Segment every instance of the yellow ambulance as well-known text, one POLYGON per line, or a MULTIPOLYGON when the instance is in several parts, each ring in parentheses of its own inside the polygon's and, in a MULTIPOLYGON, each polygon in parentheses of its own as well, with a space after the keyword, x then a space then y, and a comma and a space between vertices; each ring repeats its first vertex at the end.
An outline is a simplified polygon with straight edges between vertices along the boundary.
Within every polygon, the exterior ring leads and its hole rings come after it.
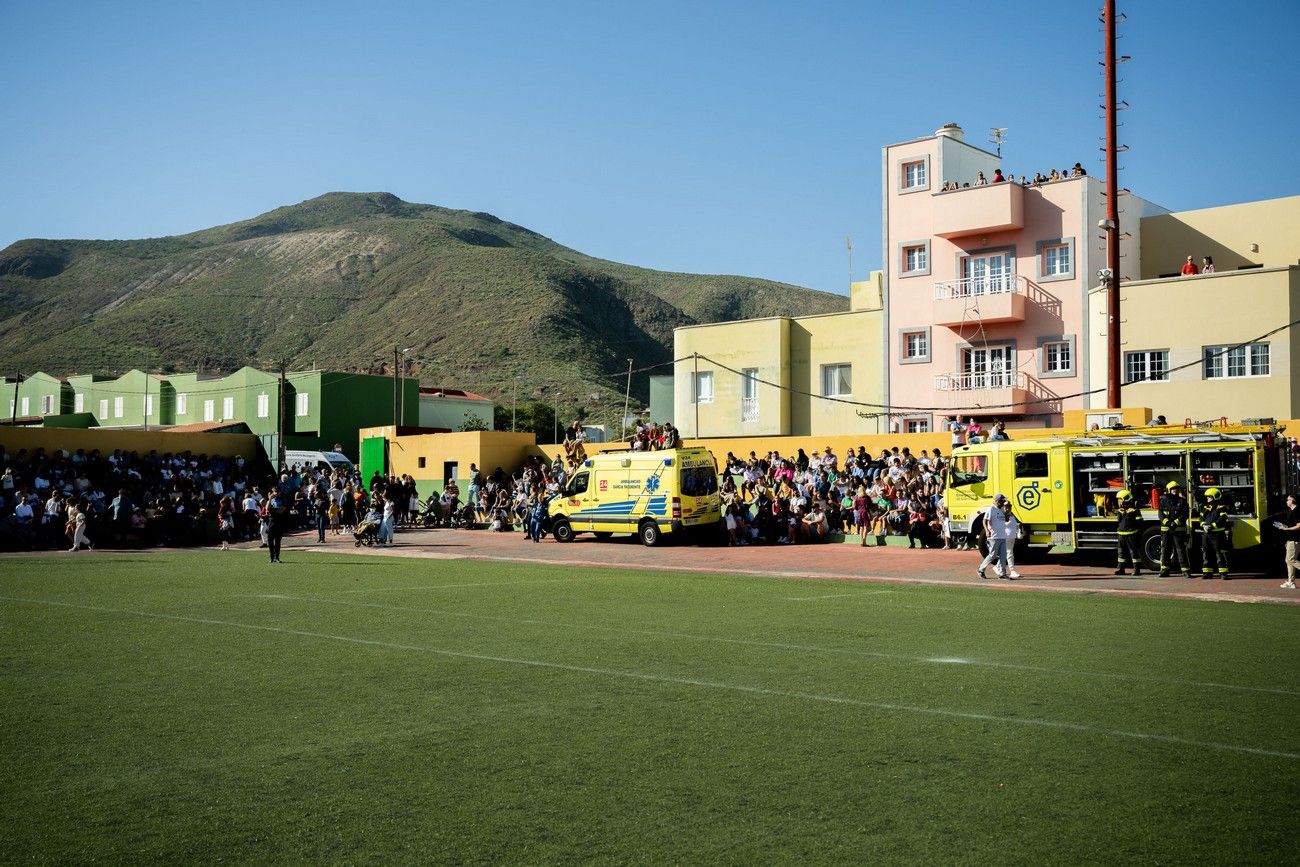
POLYGON ((1159 497, 1170 481, 1179 481, 1194 508, 1205 502, 1205 491, 1219 488, 1232 518, 1232 544, 1238 550, 1258 547, 1269 532, 1268 516, 1279 510, 1286 492, 1294 489, 1300 474, 1296 456, 1272 425, 1222 426, 1211 428, 1162 427, 1098 431, 1037 440, 988 442, 954 448, 949 466, 945 499, 954 533, 969 533, 998 493, 1008 497, 1021 526, 1017 557, 1061 545, 1077 549, 1113 549, 1117 540, 1116 505, 1119 490, 1130 490, 1146 522, 1138 544, 1147 568, 1159 567, 1159 497))
POLYGON ((563 490, 549 502, 550 531, 557 541, 568 542, 579 532, 590 532, 604 539, 615 533, 635 533, 646 546, 656 545, 664 534, 697 531, 702 535, 720 532, 721 509, 716 461, 706 448, 681 448, 657 451, 616 451, 594 454, 572 473, 563 490))

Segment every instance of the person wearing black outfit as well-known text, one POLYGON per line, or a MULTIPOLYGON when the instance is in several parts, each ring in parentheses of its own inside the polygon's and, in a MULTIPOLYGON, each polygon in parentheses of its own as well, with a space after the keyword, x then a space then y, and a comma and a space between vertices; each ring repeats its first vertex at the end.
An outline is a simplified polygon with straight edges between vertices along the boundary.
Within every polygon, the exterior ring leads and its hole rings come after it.
POLYGON ((318 543, 325 543, 325 530, 328 522, 329 498, 323 482, 317 483, 314 494, 314 501, 315 519, 318 536, 318 543))
POLYGON ((1168 483, 1164 495, 1160 498, 1159 512, 1161 535, 1160 577, 1170 576, 1170 567, 1175 561, 1184 577, 1190 577, 1190 559, 1187 546, 1190 511, 1180 483, 1176 480, 1168 483))
POLYGON ((282 538, 287 528, 289 513, 287 504, 282 494, 273 488, 268 504, 268 549, 271 563, 281 563, 280 556, 282 538))
POLYGON ((1201 515, 1202 543, 1202 578, 1213 577, 1216 564, 1218 576, 1227 580, 1229 569, 1227 553, 1230 542, 1230 529, 1231 523, 1227 513, 1227 507, 1221 501, 1221 493, 1217 487, 1206 490, 1207 504, 1201 515))
POLYGON ((1134 504, 1132 494, 1127 490, 1120 490, 1117 495, 1118 506, 1117 513, 1117 568, 1114 575, 1126 575, 1126 565, 1133 565, 1133 573, 1135 577, 1141 575, 1142 557, 1141 552, 1137 550, 1137 537, 1141 530, 1143 521, 1140 510, 1134 504))

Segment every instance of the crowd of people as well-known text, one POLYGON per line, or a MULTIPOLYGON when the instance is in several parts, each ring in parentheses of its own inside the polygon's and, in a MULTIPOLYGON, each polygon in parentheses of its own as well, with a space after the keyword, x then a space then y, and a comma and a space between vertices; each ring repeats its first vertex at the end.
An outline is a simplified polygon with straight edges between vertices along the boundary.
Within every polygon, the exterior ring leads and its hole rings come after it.
POLYGON ((1077 161, 1072 168, 1060 170, 1054 168, 1047 174, 1038 171, 1031 179, 1022 174, 1018 181, 1013 173, 1004 174, 1001 168, 995 169, 992 178, 986 177, 982 170, 978 172, 974 181, 966 182, 948 181, 943 184, 940 191, 947 192, 1000 183, 1018 183, 1022 186, 1038 186, 1055 181, 1086 176, 1088 172, 1077 161))

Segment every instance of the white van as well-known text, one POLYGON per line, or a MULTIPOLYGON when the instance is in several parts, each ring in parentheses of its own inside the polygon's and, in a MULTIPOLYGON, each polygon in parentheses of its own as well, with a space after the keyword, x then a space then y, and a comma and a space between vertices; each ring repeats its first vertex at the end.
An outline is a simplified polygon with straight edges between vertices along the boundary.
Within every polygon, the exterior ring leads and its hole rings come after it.
POLYGON ((340 469, 355 472, 355 465, 343 453, 330 451, 285 450, 285 470, 296 466, 302 469, 309 468, 313 469, 322 468, 327 470, 340 469))

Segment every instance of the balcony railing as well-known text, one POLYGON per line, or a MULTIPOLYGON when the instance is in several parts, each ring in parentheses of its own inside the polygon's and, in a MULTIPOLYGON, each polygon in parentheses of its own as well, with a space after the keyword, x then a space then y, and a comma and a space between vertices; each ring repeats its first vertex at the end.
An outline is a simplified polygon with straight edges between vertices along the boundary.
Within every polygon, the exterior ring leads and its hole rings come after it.
POLYGON ((741 422, 749 422, 758 421, 759 417, 759 404, 757 398, 742 398, 741 417, 741 422))
POLYGON ((1023 371, 986 371, 946 374, 935 376, 934 385, 936 391, 951 392, 958 392, 1016 388, 1023 389, 1028 388, 1028 378, 1023 371))
POLYGON ((935 282, 934 287, 936 300, 958 299, 979 296, 1012 293, 1025 294, 1027 290, 1027 280, 1014 273, 1002 273, 953 281, 935 282))

